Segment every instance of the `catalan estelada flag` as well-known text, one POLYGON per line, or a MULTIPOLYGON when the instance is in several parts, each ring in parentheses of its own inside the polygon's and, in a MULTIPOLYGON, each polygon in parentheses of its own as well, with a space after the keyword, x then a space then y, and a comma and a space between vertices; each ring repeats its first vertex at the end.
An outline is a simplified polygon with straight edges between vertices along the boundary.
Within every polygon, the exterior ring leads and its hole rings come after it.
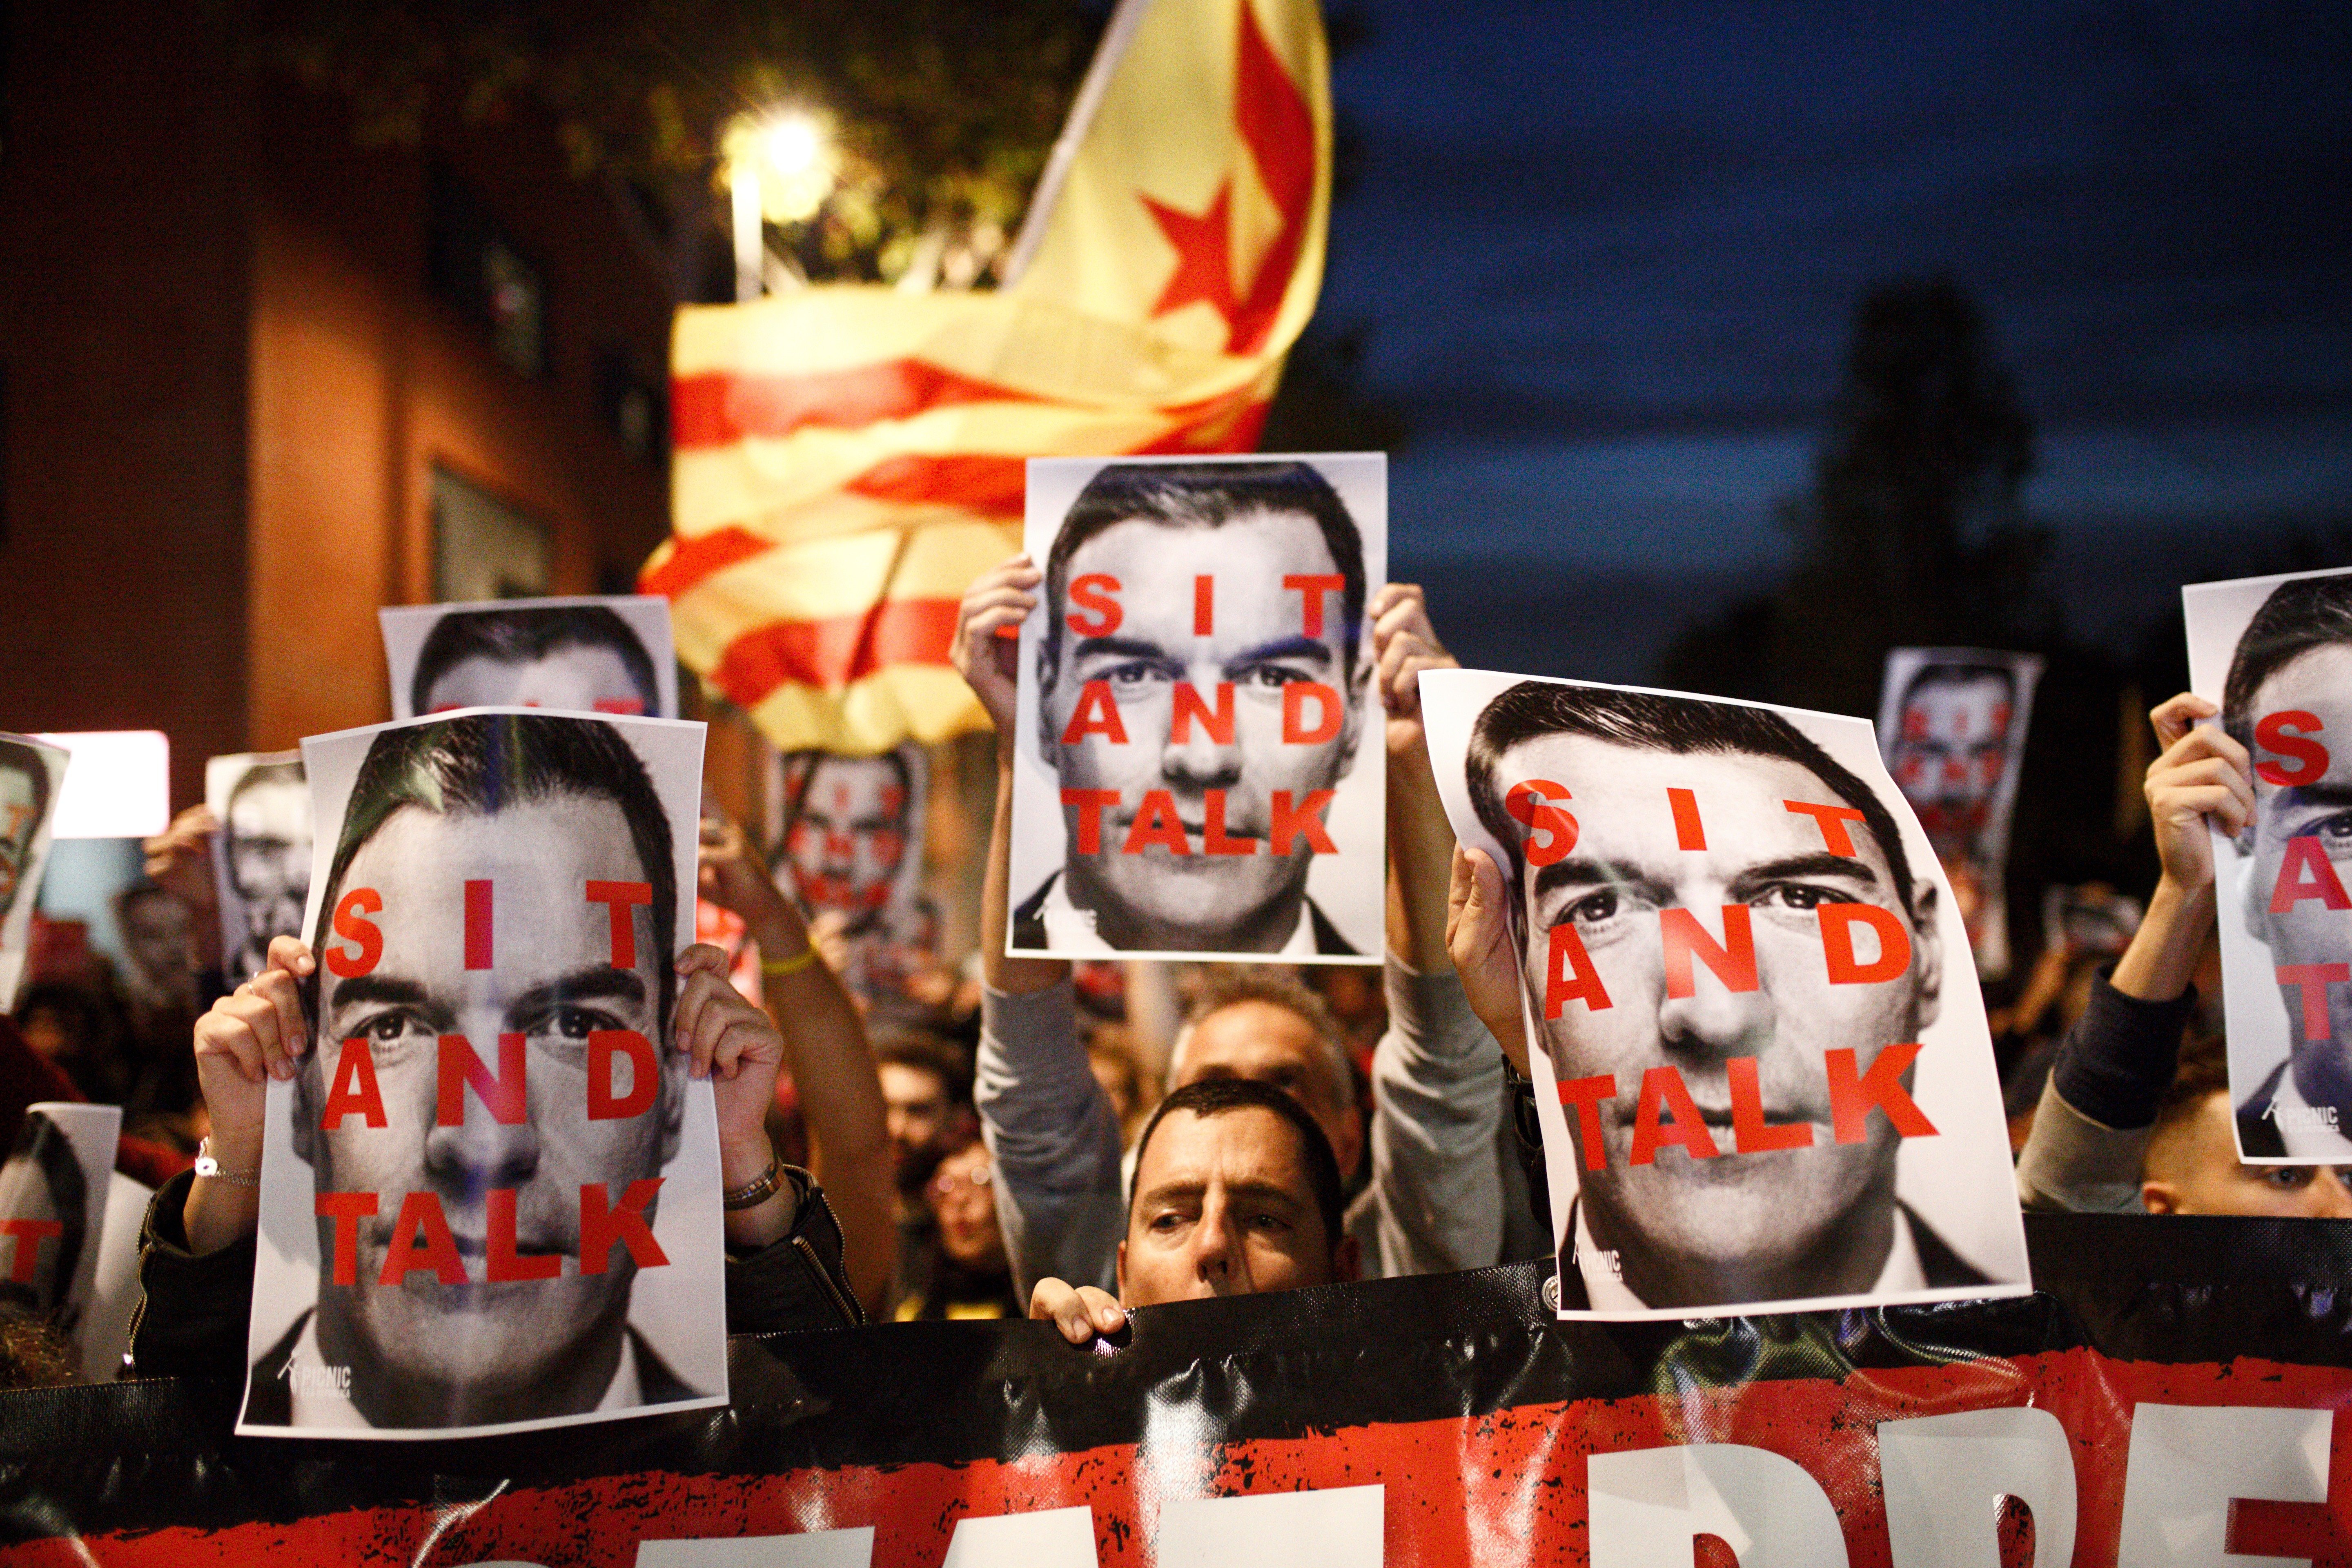
POLYGON ((642 570, 642 588, 671 597, 678 655, 782 747, 875 752, 909 737, 929 742, 986 722, 948 660, 956 607, 970 581, 1019 547, 1024 459, 1031 456, 1242 451, 1253 448, 1286 353, 1310 316, 1320 284, 1332 170, 1327 46, 1315 0, 1122 0, 1008 264, 1014 281, 991 292, 904 293, 884 286, 825 285, 740 305, 681 309, 673 341, 673 532, 642 570))

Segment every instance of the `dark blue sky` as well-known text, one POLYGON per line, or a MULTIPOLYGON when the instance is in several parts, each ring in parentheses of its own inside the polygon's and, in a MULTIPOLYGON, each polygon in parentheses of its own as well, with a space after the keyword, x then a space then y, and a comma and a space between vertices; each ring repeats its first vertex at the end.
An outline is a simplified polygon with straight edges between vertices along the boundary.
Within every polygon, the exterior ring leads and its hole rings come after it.
MULTIPOLYGON (((2060 531, 2060 575, 2161 535, 2218 540, 2283 519, 2352 519, 2352 7, 2315 5, 1598 5, 1578 0, 1368 0, 1374 38, 1335 68, 1335 94, 1363 143, 1355 185, 1336 207, 1323 320, 1370 328, 1369 388, 1407 414, 1414 437, 1392 468, 1397 557, 1409 569, 1533 561, 1581 574, 1751 584, 1787 559, 1771 503, 1804 486, 1859 291, 1877 279, 1942 271, 1977 294, 2042 434, 2028 504, 2060 531)), ((2080 629, 2097 632, 2143 615, 2172 584, 2113 579, 2065 592, 2080 629)))

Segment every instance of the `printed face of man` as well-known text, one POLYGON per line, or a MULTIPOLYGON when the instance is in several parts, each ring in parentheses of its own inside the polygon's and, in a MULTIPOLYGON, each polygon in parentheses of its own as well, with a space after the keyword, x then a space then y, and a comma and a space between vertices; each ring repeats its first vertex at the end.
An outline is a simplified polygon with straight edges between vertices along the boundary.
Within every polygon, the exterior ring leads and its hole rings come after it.
POLYGON ((537 659, 508 662, 478 656, 455 663, 434 681, 427 694, 426 713, 473 706, 505 705, 634 715, 646 712, 645 700, 621 655, 608 647, 575 644, 557 647, 537 659))
POLYGON ((1987 672, 1962 680, 1928 682, 1906 694, 1890 771, 1932 838, 1949 849, 1982 829, 2008 763, 2008 735, 2011 716, 2011 681, 1987 672))
POLYGON ((5 916, 14 906, 37 826, 35 781, 23 767, 0 762, 0 916, 5 916))
MULTIPOLYGON (((583 897, 589 880, 646 881, 622 809, 609 798, 564 794, 490 815, 397 809, 352 858, 341 891, 373 889, 381 899, 382 954, 371 972, 350 979, 322 969, 320 1046, 307 1064, 296 1112, 297 1149, 313 1166, 318 1192, 375 1194, 375 1215, 357 1222, 356 1284, 332 1284, 336 1226, 321 1218, 319 1342, 328 1362, 374 1369, 398 1389, 456 1390, 477 1409, 546 1400, 550 1389, 578 1383, 593 1408, 619 1356, 635 1266, 626 1247, 613 1247, 603 1274, 581 1272, 583 1186, 595 1184, 618 1205, 629 1182, 656 1175, 676 1151, 683 1104, 683 1057, 663 1050, 657 966, 667 960, 668 932, 656 933, 648 903, 635 908, 634 966, 615 968, 610 905, 583 897), (466 1089, 462 1126, 436 1127, 440 1036, 462 1035, 490 1070, 506 1034, 524 1038, 528 1114, 501 1125, 475 1089, 466 1089), (588 1116, 592 1031, 641 1034, 667 1065, 650 1110, 596 1121, 588 1116), (410 1269, 397 1286, 380 1283, 405 1195, 436 1195, 468 1283, 444 1284, 430 1267, 410 1269), (373 1129, 355 1111, 322 1131, 320 1120, 345 1040, 368 1041, 388 1125, 373 1129), (515 1251, 526 1268, 560 1258, 558 1277, 489 1284, 485 1258, 494 1233, 490 1194, 513 1191, 515 1251), (491 882, 487 953, 469 950, 467 882, 491 882)), ((635 1089, 635 1062, 613 1064, 609 1088, 625 1100, 635 1089)))
POLYGON ((1069 559, 1066 582, 1074 588, 1089 579, 1116 581, 1117 615, 1094 616, 1095 632, 1071 627, 1076 593, 1051 606, 1063 619, 1056 666, 1048 672, 1041 700, 1045 748, 1066 795, 1068 894, 1078 908, 1093 910, 1102 938, 1118 948, 1276 951, 1292 935, 1302 903, 1312 844, 1294 816, 1315 792, 1334 788, 1351 764, 1360 728, 1360 680, 1347 668, 1345 613, 1338 589, 1321 593, 1311 635, 1305 592, 1284 580, 1307 575, 1336 579, 1339 570, 1318 524, 1303 512, 1259 510, 1213 528, 1176 527, 1144 519, 1118 523, 1084 542, 1069 559), (1176 725, 1180 685, 1197 696, 1180 737, 1176 725), (1097 792, 1096 807, 1067 804, 1070 791, 1097 792), (1218 712, 1230 687, 1230 725, 1202 717, 1218 712), (1108 692, 1115 726, 1099 698, 1088 700, 1088 688, 1108 692), (1212 580, 1206 602, 1196 584, 1212 580))
POLYGON ((1245 1107, 1205 1118, 1183 1110, 1166 1114, 1153 1131, 1135 1174, 1135 1196, 1118 1262, 1120 1300, 1129 1306, 1328 1284, 1334 1279, 1333 1239, 1326 1236, 1297 1128, 1271 1110, 1245 1107))
MULTIPOLYGON (((1852 824, 1845 853, 1834 853, 1815 817, 1789 810, 1784 801, 1843 805, 1811 771, 1790 761, 1743 753, 1674 753, 1557 734, 1514 747, 1497 771, 1506 781, 1544 779, 1565 786, 1579 831, 1571 853, 1526 874, 1526 970, 1540 1020, 1553 926, 1571 926, 1607 994, 1605 1008, 1571 996, 1540 1029, 1560 1082, 1609 1076, 1615 1096, 1598 1108, 1603 1170, 1578 1160, 1585 1219, 1600 1248, 1619 1251, 1626 1285, 1652 1307, 1709 1300, 1697 1281, 1716 1284, 1715 1300, 1767 1300, 1790 1290, 1743 1293, 1759 1281, 1836 1276, 1841 1260, 1868 1261, 1869 1275, 1843 1289, 1866 1289, 1892 1237, 1894 1163, 1899 1140, 1888 1116, 1872 1112, 1863 1141, 1837 1142, 1824 1052, 1851 1047, 1864 1074, 1887 1045, 1916 1041, 1934 1016, 1938 970, 1932 920, 1905 918, 1889 862, 1864 826, 1852 824), (1874 904, 1910 930, 1911 964, 1885 982, 1831 984, 1820 908, 1834 904, 1874 904), (1663 910, 1686 911, 1716 943, 1731 946, 1729 905, 1744 910, 1754 946, 1755 988, 1736 992, 1699 958, 1689 962, 1687 996, 1670 996, 1663 910), (1674 1068, 1717 1152, 1712 1159, 1666 1145, 1634 1164, 1634 1131, 1646 1073, 1674 1068), (1764 1124, 1808 1128, 1810 1147, 1738 1153, 1731 1063, 1750 1058, 1764 1124), (1706 848, 1685 848, 1668 789, 1689 790, 1706 848)), ((1862 957, 1878 952, 1867 931, 1853 942, 1862 957)))
MULTIPOLYGON (((2256 806, 2253 823, 2239 847, 2250 859, 2242 890, 2241 910, 2248 931, 2267 946, 2277 967, 2341 965, 2352 960, 2352 917, 2338 889, 2352 873, 2352 646, 2327 644, 2281 665, 2256 692, 2249 714, 2258 727, 2252 754, 2256 806), (2296 718, 2264 742, 2260 724, 2266 716, 2303 713, 2318 721, 2315 729, 2296 718)), ((2324 970, 2306 968, 2314 984, 2281 981, 2297 1089, 2312 1106, 2352 1106, 2352 984, 2328 980, 2324 970), (2306 994, 2325 1012, 2325 1037, 2306 1029, 2306 994)))
POLYGON ((840 910, 862 927, 887 909, 908 847, 909 803, 899 768, 887 756, 858 759, 824 757, 814 763, 786 835, 784 847, 799 898, 811 910, 840 910))
POLYGON ((299 931, 307 895, 312 849, 308 785, 296 780, 273 778, 257 782, 234 794, 228 805, 225 837, 230 879, 244 906, 248 945, 257 965, 272 935, 299 931))
POLYGON ((126 954, 132 966, 142 974, 159 982, 187 972, 190 965, 190 921, 185 907, 175 899, 152 890, 121 905, 121 926, 126 954))

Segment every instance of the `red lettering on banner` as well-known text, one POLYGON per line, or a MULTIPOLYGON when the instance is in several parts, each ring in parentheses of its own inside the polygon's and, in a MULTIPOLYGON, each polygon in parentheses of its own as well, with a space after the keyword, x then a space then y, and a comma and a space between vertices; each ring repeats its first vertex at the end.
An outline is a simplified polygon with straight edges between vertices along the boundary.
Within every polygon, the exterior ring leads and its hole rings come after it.
POLYGON ((1723 906, 1726 936, 1724 944, 1718 945, 1691 910, 1673 906, 1660 910, 1666 994, 1670 999, 1687 999, 1695 996, 1694 956, 1700 960, 1733 993, 1750 993, 1759 988, 1750 910, 1746 905, 1723 906))
POLYGON ((470 1086, 498 1125, 521 1125, 528 1118, 526 1037, 520 1032, 503 1032, 499 1037, 499 1065, 495 1077, 463 1035, 448 1034, 438 1036, 436 1127, 463 1127, 465 1121, 465 1090, 470 1086))
POLYGON ((1292 791, 1276 791, 1272 795, 1268 847, 1275 856, 1292 855, 1296 839, 1305 838, 1309 853, 1332 854, 1337 851, 1322 818, 1336 793, 1330 789, 1309 791, 1304 799, 1294 805, 1292 791))
POLYGON ((380 928, 362 916, 383 911, 383 900, 376 889, 362 888, 347 892, 338 902, 331 921, 334 936, 357 946, 353 953, 330 943, 322 958, 329 972, 340 978, 352 978, 371 973, 382 957, 383 940, 380 928))
POLYGON ((1284 579, 1284 589, 1298 591, 1302 595, 1302 627, 1304 635, 1309 637, 1320 637, 1324 632, 1325 612, 1324 599, 1327 595, 1344 591, 1345 577, 1338 574, 1286 574, 1284 579))
POLYGON ((1772 1124, 1766 1121, 1756 1058, 1728 1058, 1726 1066, 1735 1146, 1740 1155, 1809 1147, 1814 1141, 1811 1122, 1772 1124))
POLYGON ((2288 710, 2262 716, 2255 724, 2254 736, 2257 745, 2279 757, 2291 759, 2291 766, 2266 760, 2255 763, 2255 773, 2264 781, 2282 787, 2296 787, 2315 783, 2327 773, 2331 760, 2326 746, 2305 736, 2321 732, 2323 721, 2311 711, 2288 710))
POLYGON ((2352 910, 2352 900, 2316 836, 2304 835, 2288 839, 2268 909, 2271 914, 2291 913, 2296 904, 2316 898, 2329 910, 2352 910))
POLYGON ((1074 835, 1076 853, 1092 855, 1101 853, 1101 816, 1103 809, 1118 805, 1120 795, 1117 790, 1064 788, 1060 792, 1061 804, 1066 807, 1077 807, 1077 819, 1074 835))
POLYGON ((1575 1110, 1584 1168, 1594 1172, 1605 1168, 1606 1159, 1599 1112, 1600 1105, 1614 1099, 1616 1085, 1612 1076, 1602 1075, 1561 1081, 1557 1085, 1561 1106, 1575 1110))
POLYGON ((2352 964, 2339 963, 2281 965, 2275 967, 2276 983, 2283 986, 2294 986, 2298 991, 2304 1039, 2308 1043, 2328 1038, 2332 1034, 2329 1020, 2327 985, 2352 982, 2352 964))
POLYGON ((1549 929, 1547 964, 1545 1020, 1557 1020, 1566 1001, 1581 1000, 1591 1011, 1605 1010, 1612 1004, 1572 923, 1562 922, 1549 929))
POLYGON ((585 902, 607 905, 610 923, 611 964, 622 970, 634 968, 636 962, 633 910, 640 906, 650 908, 652 894, 651 883, 644 881, 587 879, 584 884, 585 902))
POLYGON ((1107 681, 1097 679, 1084 683, 1079 700, 1061 738, 1062 744, 1076 744, 1088 735, 1097 733, 1104 734, 1112 744, 1127 744, 1129 739, 1117 704, 1107 681))
POLYGON ((1204 574, 1194 577, 1193 631, 1196 636, 1206 637, 1213 633, 1213 576, 1204 574))
POLYGON ((526 1258, 518 1254, 517 1191, 510 1188, 492 1188, 486 1194, 486 1266, 488 1281, 497 1283, 554 1279, 561 1274, 562 1258, 554 1254, 536 1253, 526 1258))
POLYGON ((614 1246, 624 1246, 638 1268, 664 1266, 668 1261, 651 1230, 646 1211, 652 1206, 664 1179, 657 1176, 633 1180, 627 1185, 617 1205, 609 1206, 606 1186, 591 1183, 581 1186, 581 1244, 580 1270, 584 1276, 605 1273, 614 1246))
POLYGON ((321 1192, 315 1194, 315 1215, 333 1220, 333 1257, 331 1280, 337 1286, 349 1287, 356 1284, 357 1221, 364 1217, 372 1217, 379 1212, 378 1197, 374 1192, 321 1192))
POLYGON ((1072 632, 1087 637, 1113 635, 1123 623, 1123 610, 1116 596, 1121 586, 1118 579, 1111 574, 1096 573, 1080 575, 1070 582, 1067 595, 1073 604, 1093 614, 1091 620, 1074 611, 1066 616, 1066 624, 1072 632))
POLYGON ((643 1034, 631 1030, 591 1030, 589 1037, 587 1087, 587 1114, 590 1121, 625 1119, 639 1115, 653 1107, 657 1094, 659 1068, 656 1050, 643 1034), (631 1063, 631 1084, 625 1097, 614 1089, 614 1064, 623 1056, 631 1063))
POLYGON ((1283 742, 1290 744, 1314 744, 1328 741, 1339 733, 1345 710, 1339 694, 1329 686, 1312 681, 1291 681, 1283 686, 1283 742), (1301 710, 1311 698, 1321 711, 1311 728, 1302 720, 1301 710))
POLYGON ((388 1123, 374 1068, 371 1045, 364 1037, 353 1037, 342 1044, 320 1118, 320 1130, 330 1132, 338 1129, 346 1116, 355 1113, 362 1116, 365 1127, 382 1129, 388 1123))
POLYGON ((1661 1147, 1681 1146, 1692 1159, 1714 1158, 1720 1152, 1675 1067, 1668 1065, 1645 1070, 1637 1104, 1629 1163, 1636 1166, 1652 1163, 1661 1147), (1661 1121, 1670 1111, 1672 1121, 1661 1121))
POLYGON ((1861 822, 1865 818, 1859 808, 1841 804, 1828 805, 1783 800, 1784 808, 1791 813, 1810 816, 1814 819, 1823 837, 1825 847, 1830 854, 1853 857, 1856 851, 1845 824, 1861 822))
POLYGON ((1189 855, 1192 850, 1171 791, 1153 790, 1146 792, 1121 851, 1126 854, 1139 854, 1153 847, 1161 847, 1175 855, 1189 855))
POLYGON ((1197 719, 1213 742, 1228 745, 1234 743, 1234 688, 1232 682, 1219 682, 1216 687, 1217 706, 1213 712, 1202 700, 1197 689, 1190 682, 1178 682, 1173 689, 1171 743, 1182 744, 1190 742, 1193 721, 1197 719))
POLYGON ((1829 984, 1838 984, 1885 983, 1904 973, 1911 963, 1911 949, 1908 932, 1902 920, 1892 911, 1872 904, 1823 904, 1817 906, 1829 984), (1877 957, 1864 963, 1855 954, 1853 926, 1865 924, 1876 933, 1879 949, 1877 957))
POLYGON ((467 1281, 436 1193, 411 1192, 404 1194, 378 1283, 385 1287, 402 1286, 411 1272, 430 1268, 443 1285, 461 1285, 467 1281))
POLYGON ((467 879, 464 883, 464 968, 469 971, 493 968, 493 885, 489 879, 467 879))
POLYGON ((41 1242, 62 1237, 62 1221, 26 1218, 0 1219, 0 1237, 14 1239, 9 1278, 13 1283, 27 1285, 35 1281, 41 1242))
POLYGON ((1688 851, 1704 851, 1706 847, 1703 826, 1693 790, 1670 786, 1666 792, 1676 834, 1678 849, 1688 851))
POLYGON ((1515 820, 1545 836, 1540 844, 1531 837, 1521 845, 1522 856, 1530 867, 1554 865, 1572 851, 1579 836, 1579 825, 1572 815, 1548 803, 1573 798, 1565 787, 1547 779, 1528 779, 1512 785, 1504 797, 1506 812, 1515 820))
POLYGON ((1824 1053, 1835 1141, 1842 1144, 1867 1141, 1869 1114, 1874 1109, 1884 1111, 1900 1137, 1935 1136, 1937 1131, 1910 1096, 1901 1080, 1923 1047, 1919 1043, 1895 1043, 1884 1047, 1866 1071, 1858 1069, 1858 1051, 1850 1047, 1832 1048, 1824 1053))
POLYGON ((1257 840, 1248 837, 1228 838, 1225 829, 1226 792, 1222 789, 1210 789, 1203 792, 1204 829, 1202 853, 1213 856, 1247 856, 1257 852, 1257 840))

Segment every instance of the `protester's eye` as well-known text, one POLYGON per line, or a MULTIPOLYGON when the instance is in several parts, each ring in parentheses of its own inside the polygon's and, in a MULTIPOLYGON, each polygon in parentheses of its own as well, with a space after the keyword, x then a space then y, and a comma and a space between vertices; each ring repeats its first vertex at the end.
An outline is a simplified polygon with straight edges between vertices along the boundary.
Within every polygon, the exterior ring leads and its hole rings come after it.
POLYGON ((1162 1211, 1152 1215, 1148 1222, 1148 1228, 1155 1234, 1167 1235, 1172 1234, 1181 1229, 1185 1222, 1185 1216, 1175 1211, 1162 1211))
POLYGON ((2305 1166, 2275 1166, 2263 1168, 2262 1180, 2274 1189, 2283 1192, 2295 1192, 2309 1186, 2315 1178, 2315 1168, 2305 1166))
POLYGON ((1756 894, 1749 901, 1754 904, 1773 905, 1797 910, 1811 910, 1824 904, 1848 904, 1859 901, 1852 896, 1837 889, 1809 884, 1773 884, 1756 894))
POLYGON ((1253 1229, 1267 1234, 1286 1234, 1292 1228, 1287 1216, 1272 1211, 1261 1211, 1251 1215, 1247 1221, 1253 1229))

